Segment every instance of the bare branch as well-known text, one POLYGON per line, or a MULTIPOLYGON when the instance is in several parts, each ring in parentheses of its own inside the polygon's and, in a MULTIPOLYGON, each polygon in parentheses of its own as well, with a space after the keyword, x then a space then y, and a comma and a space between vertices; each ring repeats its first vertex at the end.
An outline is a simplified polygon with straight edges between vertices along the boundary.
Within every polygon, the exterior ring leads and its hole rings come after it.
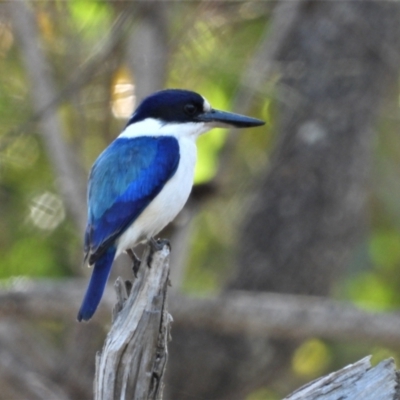
POLYGON ((357 362, 349 365, 340 370, 327 375, 307 384, 284 399, 285 400, 325 400, 348 399, 377 400, 399 400, 399 394, 397 390, 399 379, 396 372, 396 367, 393 359, 384 360, 372 369, 369 356, 357 362))
POLYGON ((138 12, 138 20, 137 25, 128 37, 127 60, 134 75, 136 97, 138 102, 153 92, 162 89, 164 85, 166 76, 168 52, 167 39, 166 6, 157 2, 150 1, 146 2, 140 2, 135 5, 138 12))
POLYGON ((20 135, 26 133, 31 125, 46 117, 48 113, 52 113, 62 102, 67 100, 75 94, 80 89, 91 81, 95 75, 96 71, 108 60, 111 54, 120 41, 131 18, 132 11, 135 5, 133 3, 122 12, 113 25, 105 38, 101 40, 101 46, 86 60, 80 65, 76 69, 72 74, 63 87, 49 103, 39 110, 39 109, 24 122, 5 134, 7 137, 20 135))
POLYGON ((325 298, 309 296, 286 295, 271 293, 236 291, 232 291, 220 297, 201 299, 179 296, 171 296, 170 307, 174 315, 175 323, 201 327, 220 332, 274 337, 303 339, 316 336, 328 339, 351 341, 360 340, 398 346, 400 336, 400 317, 393 313, 375 313, 363 311, 351 305, 325 298))
MULTIPOLYGON (((41 116, 41 134, 46 146, 48 156, 56 173, 57 184, 70 214, 80 231, 84 230, 86 217, 84 181, 83 176, 85 176, 71 149, 63 138, 63 126, 59 117, 55 111, 41 116)), ((33 105, 36 112, 40 112, 48 107, 56 97, 55 85, 52 79, 49 65, 44 52, 40 44, 40 40, 34 14, 28 7, 25 1, 14 1, 7 4, 12 17, 14 29, 20 43, 27 73, 31 84, 33 105)))
POLYGON ((149 246, 144 255, 138 278, 133 283, 132 288, 127 290, 126 284, 120 279, 115 282, 118 296, 117 310, 113 324, 107 337, 101 354, 96 357, 95 396, 96 400, 123 399, 162 399, 163 379, 168 354, 167 345, 169 337, 169 324, 171 319, 166 308, 166 299, 169 271, 169 248, 165 245, 161 250, 151 254, 151 266, 147 267, 148 258, 151 250, 149 246))
MULTIPOLYGON (((400 317, 397 313, 381 312, 368 312, 346 303, 318 297, 277 294, 273 293, 257 293, 241 291, 230 291, 222 296, 209 298, 197 298, 171 293, 169 297, 170 310, 174 317, 174 325, 199 326, 214 331, 235 334, 242 334, 283 338, 292 338, 303 339, 316 336, 321 338, 345 341, 362 341, 397 347, 400 340, 400 317)), ((71 280, 65 282, 43 281, 29 281, 24 285, 0 291, 0 315, 19 315, 28 318, 73 320, 86 285, 85 281, 71 280)), ((105 321, 109 320, 110 310, 115 301, 109 287, 95 318, 105 321)))

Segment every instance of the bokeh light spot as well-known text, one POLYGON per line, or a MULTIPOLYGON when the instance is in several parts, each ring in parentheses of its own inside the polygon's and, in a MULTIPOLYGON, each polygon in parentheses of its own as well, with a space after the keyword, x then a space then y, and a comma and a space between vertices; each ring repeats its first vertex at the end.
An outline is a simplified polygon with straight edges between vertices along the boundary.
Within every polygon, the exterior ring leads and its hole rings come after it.
POLYGON ((296 350, 292 360, 292 365, 293 369, 296 374, 310 378, 323 374, 331 359, 330 353, 328 347, 321 341, 317 339, 312 339, 305 342, 296 350))
POLYGON ((21 135, 13 140, 12 142, 7 145, 6 150, 1 156, 1 161, 10 165, 14 167, 23 169, 32 167, 38 159, 39 155, 39 145, 35 137, 31 136, 21 135))
POLYGON ((119 119, 127 119, 132 113, 135 107, 136 100, 135 91, 135 87, 132 81, 132 79, 127 68, 122 67, 116 73, 112 87, 112 91, 111 104, 112 112, 115 117, 119 119))
POLYGON ((64 220, 65 216, 65 211, 63 203, 59 196, 49 192, 45 192, 31 199, 30 210, 30 219, 34 225, 41 229, 46 230, 53 230, 64 220))

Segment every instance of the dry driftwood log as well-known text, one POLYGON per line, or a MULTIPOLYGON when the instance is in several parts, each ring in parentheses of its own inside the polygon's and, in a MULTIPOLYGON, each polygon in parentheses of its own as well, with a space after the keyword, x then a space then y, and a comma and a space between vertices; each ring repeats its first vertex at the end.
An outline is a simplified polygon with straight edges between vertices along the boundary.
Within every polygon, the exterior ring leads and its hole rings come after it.
POLYGON ((398 386, 399 380, 399 376, 393 359, 388 359, 383 361, 376 366, 372 368, 370 361, 370 355, 361 360, 342 369, 309 383, 297 390, 283 400, 337 400, 341 399, 358 400, 400 400, 400 395, 398 386))
POLYGON ((113 323, 101 353, 96 356, 96 373, 94 385, 95 399, 100 400, 125 399, 162 399, 163 379, 168 354, 167 345, 169 334, 169 326, 172 319, 168 313, 166 306, 166 297, 169 280, 169 245, 164 245, 161 250, 154 252, 149 260, 150 247, 145 251, 137 278, 133 282, 131 287, 119 278, 116 283, 118 302, 114 310, 113 323))

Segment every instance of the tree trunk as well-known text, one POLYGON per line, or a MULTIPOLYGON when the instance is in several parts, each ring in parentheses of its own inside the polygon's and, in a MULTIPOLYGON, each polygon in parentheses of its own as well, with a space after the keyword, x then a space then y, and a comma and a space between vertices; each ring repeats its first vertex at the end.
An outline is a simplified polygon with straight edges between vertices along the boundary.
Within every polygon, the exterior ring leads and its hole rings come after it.
MULTIPOLYGON (((287 35, 276 54, 275 62, 281 75, 279 86, 279 137, 270 165, 254 186, 250 205, 241 229, 237 272, 225 290, 269 291, 300 294, 328 295, 333 284, 338 280, 349 263, 355 247, 365 233, 366 221, 365 207, 374 127, 382 99, 390 84, 395 84, 399 60, 398 43, 399 37, 399 4, 391 2, 338 2, 304 1, 299 8, 287 35)), ((250 391, 275 379, 287 366, 297 341, 271 340, 240 335, 212 334, 206 329, 175 327, 168 376, 168 399, 183 399, 197 397, 211 399, 241 399, 250 391)))

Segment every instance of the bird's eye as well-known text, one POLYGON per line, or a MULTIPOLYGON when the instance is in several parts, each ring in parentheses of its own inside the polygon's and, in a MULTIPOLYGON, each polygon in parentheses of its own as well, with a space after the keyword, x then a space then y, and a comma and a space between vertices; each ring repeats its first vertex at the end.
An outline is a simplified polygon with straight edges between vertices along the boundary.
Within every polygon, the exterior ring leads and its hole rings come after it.
POLYGON ((197 107, 193 104, 189 103, 184 106, 184 111, 187 115, 191 116, 195 115, 197 111, 197 107))

